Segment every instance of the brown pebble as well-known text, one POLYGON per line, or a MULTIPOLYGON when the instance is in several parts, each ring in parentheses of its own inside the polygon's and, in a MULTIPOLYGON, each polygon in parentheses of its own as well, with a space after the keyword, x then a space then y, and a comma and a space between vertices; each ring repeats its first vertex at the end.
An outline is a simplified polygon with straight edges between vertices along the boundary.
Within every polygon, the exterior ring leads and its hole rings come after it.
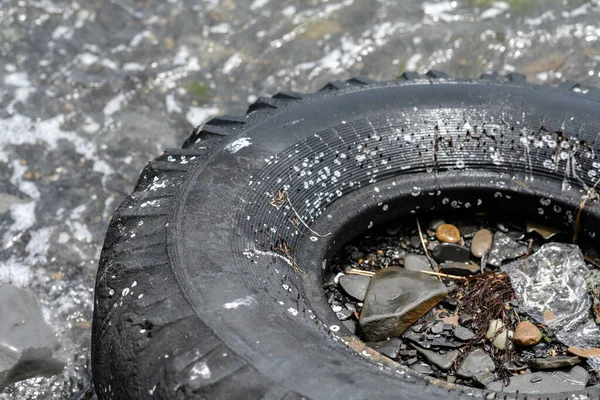
POLYGON ((513 342, 517 345, 522 347, 526 347, 533 346, 540 342, 542 335, 539 329, 535 325, 528 321, 521 321, 517 326, 514 332, 513 338, 513 342))
POLYGON ((476 257, 480 258, 489 251, 492 245, 492 235, 490 231, 486 229, 482 229, 477 232, 473 238, 471 245, 471 253, 476 257))
POLYGON ((442 224, 437 228, 436 233, 436 238, 442 242, 453 243, 458 243, 461 237, 460 232, 456 226, 449 224, 442 224))

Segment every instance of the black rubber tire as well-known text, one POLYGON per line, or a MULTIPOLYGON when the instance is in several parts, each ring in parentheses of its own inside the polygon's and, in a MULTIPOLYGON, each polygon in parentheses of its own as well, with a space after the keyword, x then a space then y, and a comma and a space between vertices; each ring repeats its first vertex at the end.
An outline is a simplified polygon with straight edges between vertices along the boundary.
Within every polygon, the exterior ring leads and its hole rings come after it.
MULTIPOLYGON (((346 241, 381 222, 413 213, 470 208, 474 210, 501 209, 534 212, 570 227, 582 195, 597 179, 600 123, 600 97, 597 90, 566 83, 557 88, 528 85, 522 75, 486 75, 477 80, 452 80, 437 71, 423 76, 408 73, 392 82, 378 83, 359 78, 329 84, 316 94, 280 93, 253 103, 244 117, 217 117, 195 131, 180 149, 170 149, 146 166, 133 193, 120 205, 111 222, 101 256, 96 285, 92 351, 94 381, 99 399, 157 398, 256 399, 456 398, 486 396, 486 392, 428 380, 371 351, 341 325, 326 302, 321 288, 323 263, 346 241), (284 201, 272 201, 285 189, 284 201)), ((592 243, 598 220, 598 206, 590 205, 585 211, 580 235, 582 243, 592 243)), ((567 398, 568 394, 542 396, 546 398, 567 398)))

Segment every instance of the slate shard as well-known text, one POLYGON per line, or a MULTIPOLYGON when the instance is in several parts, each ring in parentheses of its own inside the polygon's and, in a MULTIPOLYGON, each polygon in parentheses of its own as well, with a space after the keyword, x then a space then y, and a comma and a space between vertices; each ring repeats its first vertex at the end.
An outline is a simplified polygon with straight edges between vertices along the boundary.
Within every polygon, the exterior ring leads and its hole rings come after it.
POLYGON ((32 292, 5 283, 0 289, 0 392, 9 384, 19 381, 39 376, 49 377, 61 373, 66 364, 55 355, 60 346, 52 330, 43 319, 40 308, 32 292))

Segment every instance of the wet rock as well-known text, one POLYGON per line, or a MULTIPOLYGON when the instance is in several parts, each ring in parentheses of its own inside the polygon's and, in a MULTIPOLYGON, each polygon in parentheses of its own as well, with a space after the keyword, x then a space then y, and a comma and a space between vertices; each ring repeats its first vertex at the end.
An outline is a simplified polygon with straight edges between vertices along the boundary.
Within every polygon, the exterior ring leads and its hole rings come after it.
POLYGON ((420 346, 428 349, 434 347, 450 348, 449 349, 460 347, 463 343, 458 343, 450 338, 446 336, 435 337, 435 335, 430 339, 428 339, 426 334, 420 333, 416 333, 411 330, 407 330, 404 334, 403 337, 420 346))
POLYGON ((513 332, 505 328, 502 320, 491 320, 486 336, 492 342, 493 346, 500 350, 505 350, 510 344, 511 340, 513 336, 513 332))
POLYGON ((353 311, 347 309, 343 309, 337 312, 336 311, 336 315, 339 320, 342 321, 346 320, 350 318, 354 315, 353 311))
POLYGON ((458 339, 463 341, 467 341, 470 340, 474 337, 474 333, 470 330, 467 328, 460 326, 459 326, 454 329, 454 336, 458 339))
POLYGON ((460 240, 460 232, 456 226, 449 224, 442 224, 437 227, 436 232, 436 237, 439 241, 449 243, 458 243, 460 240))
POLYGON ((540 342, 542 336, 540 331, 535 325, 528 321, 521 321, 516 327, 514 332, 513 341, 516 345, 523 347, 533 346, 540 342))
POLYGON ((534 232, 540 235, 543 239, 547 240, 551 238, 561 231, 555 227, 537 223, 530 220, 527 224, 526 229, 528 233, 534 232))
POLYGON ((367 342, 366 345, 375 350, 381 354, 389 358, 394 359, 398 357, 400 346, 402 345, 402 341, 397 338, 393 338, 384 341, 376 342, 367 342))
POLYGON ((404 268, 411 271, 419 271, 423 270, 428 271, 432 271, 431 266, 430 268, 430 263, 426 256, 412 254, 408 254, 404 259, 404 268))
POLYGON ((447 296, 447 290, 445 285, 435 278, 424 274, 397 267, 390 267, 380 271, 371 278, 359 320, 359 324, 366 339, 370 341, 379 341, 400 335, 422 316, 447 296))
POLYGON ((358 250, 352 251, 350 257, 353 261, 357 261, 362 258, 363 258, 365 254, 362 252, 358 250))
POLYGON ((429 365, 425 364, 417 364, 412 367, 412 369, 416 372, 423 374, 428 375, 432 374, 433 372, 432 368, 429 365))
POLYGON ((584 389, 589 378, 587 371, 578 365, 568 370, 544 371, 510 377, 507 386, 503 380, 499 380, 486 385, 486 390, 497 391, 501 391, 507 393, 534 394, 549 393, 572 392, 584 389))
POLYGON ((458 300, 457 299, 452 297, 447 297, 442 303, 444 307, 450 310, 454 310, 458 304, 458 300))
POLYGON ((459 323, 462 325, 466 325, 471 323, 473 319, 473 316, 469 314, 464 313, 460 313, 459 316, 459 323))
POLYGON ((414 236, 410 237, 410 243, 413 248, 418 249, 416 248, 421 248, 422 246, 421 240, 419 236, 414 236))
POLYGON ((356 275, 344 275, 339 278, 339 283, 343 290, 350 296, 354 298, 359 301, 363 301, 365 297, 371 278, 366 276, 356 275))
POLYGON ((470 250, 465 247, 456 244, 448 243, 442 243, 434 248, 432 251, 432 255, 435 260, 441 263, 450 261, 461 262, 468 262, 470 258, 470 250))
POLYGON ((464 276, 476 274, 479 271, 480 267, 476 265, 471 263, 452 262, 448 262, 440 265, 440 272, 451 275, 464 276))
POLYGON ((480 229, 475 235, 471 243, 471 253, 476 257, 480 258, 489 251, 492 245, 492 235, 490 231, 486 229, 480 229))
POLYGON ((418 360, 418 358, 417 357, 413 357, 407 360, 407 364, 410 365, 415 364, 418 360))
POLYGON ((427 243, 427 248, 430 252, 431 251, 440 244, 440 242, 436 240, 432 240, 427 243))
POLYGON ((511 346, 511 342, 513 335, 513 331, 511 330, 503 330, 494 338, 492 343, 494 347, 498 349, 503 351, 507 349, 507 348, 511 346))
POLYGON ((482 375, 486 373, 495 371, 495 366, 493 361, 490 356, 480 349, 476 349, 464 358, 456 372, 459 377, 466 378, 473 378, 482 375))
POLYGON ((479 383, 484 386, 492 382, 496 379, 496 375, 492 372, 485 372, 483 373, 478 375, 473 378, 479 383))
POLYGON ((48 377, 61 373, 65 365, 63 361, 58 358, 55 353, 60 346, 52 330, 43 319, 39 306, 33 294, 29 290, 21 289, 9 284, 5 284, 0 287, 0 315, 2 319, 0 325, 0 392, 7 384, 38 376, 48 377))
POLYGON ((437 351, 429 350, 420 347, 416 345, 412 346, 431 363, 437 366, 444 371, 448 371, 453 365, 454 361, 458 358, 459 352, 458 350, 446 351, 444 355, 437 351))
POLYGON ((509 237, 514 240, 520 240, 524 239, 525 235, 525 232, 517 230, 510 230, 505 234, 509 237))
POLYGON ((529 361, 529 365, 531 368, 539 370, 554 369, 576 366, 581 360, 578 356, 553 356, 553 357, 539 358, 532 359, 529 361))
POLYGON ((341 322, 351 333, 356 334, 356 330, 357 326, 356 322, 353 320, 345 320, 341 322))
POLYGON ((441 219, 437 218, 438 219, 433 219, 429 222, 428 229, 432 231, 436 231, 439 226, 445 224, 445 221, 441 219))
POLYGON ((600 270, 593 269, 586 275, 585 280, 587 289, 589 294, 592 301, 592 309, 594 316, 595 323, 600 327, 600 270))
POLYGON ((466 225, 468 226, 463 226, 459 228, 462 237, 467 238, 472 238, 476 233, 478 229, 478 227, 473 225, 466 225))
POLYGON ((415 350, 401 350, 399 353, 400 356, 409 357, 414 357, 417 355, 417 351, 415 350))
POLYGON ((486 334, 487 339, 491 339, 495 336, 497 332, 501 331, 503 329, 504 325, 503 321, 499 319, 494 319, 496 320, 491 320, 486 334))
POLYGON ((489 253, 488 263, 499 268, 504 260, 511 260, 526 254, 527 250, 527 246, 521 245, 502 232, 497 232, 494 234, 492 247, 489 253))
POLYGON ((443 321, 438 321, 430 328, 430 332, 436 334, 442 333, 444 330, 444 325, 443 321))

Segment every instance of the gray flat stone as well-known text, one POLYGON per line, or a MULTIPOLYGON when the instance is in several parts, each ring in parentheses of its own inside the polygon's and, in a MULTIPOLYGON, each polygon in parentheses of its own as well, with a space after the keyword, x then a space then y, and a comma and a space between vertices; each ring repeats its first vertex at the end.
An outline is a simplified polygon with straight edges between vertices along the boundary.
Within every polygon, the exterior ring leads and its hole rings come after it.
POLYGON ((486 385, 486 389, 493 391, 502 391, 506 393, 514 393, 518 391, 521 394, 533 394, 552 393, 571 392, 585 389, 589 376, 586 370, 579 366, 575 366, 568 370, 544 371, 510 377, 508 385, 504 386, 504 380, 496 381, 486 385))
POLYGON ((354 298, 359 301, 363 301, 365 297, 371 278, 366 276, 356 275, 344 275, 339 278, 339 283, 343 290, 350 296, 354 298))
POLYGON ((3 284, 0 289, 0 392, 7 385, 18 381, 38 376, 48 377, 61 373, 65 365, 63 361, 57 358, 55 354, 60 346, 52 330, 43 319, 39 306, 33 294, 29 290, 21 289, 9 284, 3 284))
POLYGON ((463 246, 457 244, 449 243, 442 243, 435 247, 432 251, 431 255, 436 261, 441 263, 450 261, 459 262, 469 262, 471 254, 469 249, 463 246))
POLYGON ((366 340, 371 341, 380 341, 393 337, 398 337, 416 321, 447 296, 446 286, 434 277, 397 267, 390 267, 380 271, 371 278, 360 316, 359 324, 366 340))
POLYGON ((371 348, 391 359, 396 359, 398 356, 399 350, 402 343, 401 339, 395 338, 391 338, 391 339, 379 342, 367 342, 366 344, 371 348))
POLYGON ((453 365, 459 354, 458 350, 449 351, 444 354, 440 354, 439 352, 432 350, 428 350, 415 345, 412 346, 431 363, 437 366, 444 371, 448 371, 453 365))
POLYGON ((464 358, 456 372, 459 377, 466 378, 471 378, 483 375, 488 372, 495 372, 495 366, 493 361, 490 356, 480 349, 476 349, 464 358))
POLYGON ((511 260, 526 254, 527 250, 527 246, 519 244, 507 235, 499 231, 494 234, 492 247, 489 253, 488 263, 499 268, 504 260, 511 260))
POLYGON ((467 328, 461 326, 457 326, 454 330, 454 336, 458 339, 463 341, 467 341, 472 339, 474 337, 474 333, 470 330, 467 328))
POLYGON ((351 310, 347 309, 343 309, 340 311, 336 312, 336 315, 339 320, 342 321, 346 320, 350 318, 354 315, 354 312, 351 310))
POLYGON ((419 271, 423 270, 428 271, 433 271, 430 265, 430 263, 426 256, 420 255, 410 254, 405 257, 404 262, 404 268, 411 271, 419 271))
POLYGON ((415 371, 422 374, 428 375, 433 373, 433 371, 431 367, 429 365, 425 364, 417 364, 411 367, 414 371, 415 371))
POLYGON ((354 334, 356 333, 357 323, 353 320, 346 320, 342 321, 342 323, 350 332, 354 334))
POLYGON ((529 361, 529 366, 537 370, 556 369, 560 368, 571 367, 577 365, 582 360, 577 356, 553 356, 555 357, 537 358, 533 359, 529 361))
POLYGON ((432 339, 427 339, 427 334, 423 333, 417 333, 410 329, 404 333, 403 337, 408 340, 424 348, 428 349, 432 347, 455 348, 462 346, 465 343, 459 343, 451 338, 445 336, 435 337, 432 339))

